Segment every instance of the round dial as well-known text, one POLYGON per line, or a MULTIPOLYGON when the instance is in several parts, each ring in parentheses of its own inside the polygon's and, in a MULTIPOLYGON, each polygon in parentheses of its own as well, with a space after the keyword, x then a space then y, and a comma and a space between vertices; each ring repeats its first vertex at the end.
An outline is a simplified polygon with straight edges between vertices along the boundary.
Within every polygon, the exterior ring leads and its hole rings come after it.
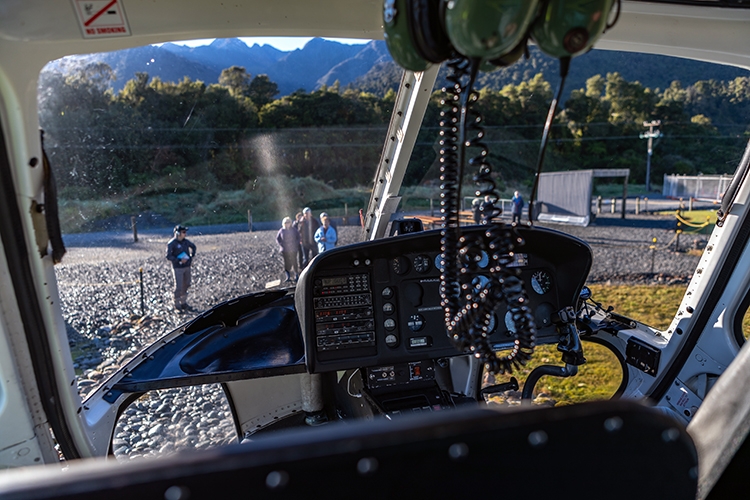
POLYGON ((403 256, 399 256, 391 260, 391 265, 393 270, 397 275, 401 275, 406 274, 409 270, 409 260, 403 256))
POLYGON ((486 251, 482 250, 478 261, 477 264, 479 268, 484 269, 489 265, 489 256, 486 251))
POLYGON ((504 319, 505 323, 505 325, 508 331, 514 334, 516 333, 516 327, 511 311, 507 311, 504 319))
POLYGON ((436 256, 434 260, 434 264, 436 269, 442 272, 443 270, 443 254, 441 253, 436 256))
POLYGON ((481 292, 489 282, 489 278, 484 275, 479 274, 474 277, 471 282, 472 288, 475 293, 481 292))
POLYGON ((424 326, 425 322, 425 318, 420 314, 415 314, 410 316, 407 325, 410 330, 414 332, 420 331, 424 326))
POLYGON ((494 312, 490 316, 490 320, 488 325, 487 328, 488 335, 493 333, 494 332, 497 325, 497 318, 494 312))
POLYGON ((428 272, 431 268, 431 260, 428 256, 424 255, 419 255, 413 258, 413 265, 415 270, 420 273, 424 273, 428 272))
POLYGON ((551 278, 547 272, 541 270, 533 273, 531 277, 531 282, 532 288, 537 294, 542 295, 546 293, 550 290, 551 286, 551 278))

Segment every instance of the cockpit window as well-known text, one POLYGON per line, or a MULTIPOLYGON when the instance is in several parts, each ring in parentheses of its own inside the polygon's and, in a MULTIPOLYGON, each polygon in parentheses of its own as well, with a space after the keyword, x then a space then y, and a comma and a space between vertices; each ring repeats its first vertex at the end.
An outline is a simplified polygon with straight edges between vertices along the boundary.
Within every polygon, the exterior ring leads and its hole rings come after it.
POLYGON ((269 45, 248 45, 237 38, 194 47, 172 44, 141 47, 111 53, 71 56, 49 63, 40 74, 38 91, 39 117, 46 152, 56 179, 61 223, 67 254, 55 270, 81 394, 85 395, 151 342, 204 310, 249 292, 293 285, 305 262, 301 249, 290 263, 283 258, 289 242, 276 239, 286 216, 317 252, 314 234, 324 212, 337 234, 336 246, 359 241, 359 210, 367 205, 373 173, 380 155, 395 96, 393 91, 374 92, 371 83, 378 73, 362 74, 360 84, 336 67, 352 63, 358 54, 377 54, 383 42, 349 44, 315 39, 298 49, 283 51, 269 45))

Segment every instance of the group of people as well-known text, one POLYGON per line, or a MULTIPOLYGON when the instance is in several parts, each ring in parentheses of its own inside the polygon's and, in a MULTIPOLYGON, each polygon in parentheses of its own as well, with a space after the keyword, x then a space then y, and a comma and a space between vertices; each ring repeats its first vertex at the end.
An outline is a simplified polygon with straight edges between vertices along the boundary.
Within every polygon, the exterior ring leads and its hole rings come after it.
MULTIPOLYGON (((475 224, 480 224, 485 219, 490 219, 493 217, 490 213, 494 208, 494 203, 492 200, 490 195, 486 195, 484 199, 476 198, 472 203, 472 207, 473 217, 475 224)), ((518 191, 515 191, 512 199, 511 200, 511 208, 512 222, 520 224, 524 205, 524 200, 518 191)))
MULTIPOLYGON (((276 236, 276 241, 283 257, 285 278, 287 282, 298 279, 300 271, 317 255, 335 247, 338 239, 337 231, 326 211, 321 213, 319 221, 314 217, 310 208, 306 206, 301 213, 297 213, 294 221, 289 217, 283 218, 281 227, 276 236)), ((195 310, 187 302, 187 292, 191 282, 191 265, 196 253, 196 246, 185 237, 189 228, 179 225, 174 228, 172 239, 168 242, 166 258, 171 262, 175 286, 174 297, 174 308, 180 312, 195 310)), ((484 212, 490 210, 491 201, 488 196, 474 204, 475 223, 480 223, 484 212)), ((513 222, 520 222, 524 202, 517 190, 512 201, 512 210, 513 222)))
MULTIPOLYGON (((298 279, 299 273, 318 253, 322 253, 335 247, 338 239, 337 231, 327 213, 321 213, 319 222, 313 215, 310 208, 306 208, 298 214, 293 222, 290 217, 285 217, 282 222, 282 227, 276 235, 276 241, 283 256, 285 277, 287 282, 298 279)), ((187 292, 191 282, 191 265, 196 253, 197 248, 191 241, 186 238, 188 228, 182 225, 174 226, 173 235, 167 245, 166 258, 171 262, 175 287, 174 292, 174 307, 178 312, 195 311, 187 302, 187 292)))
POLYGON ((282 221, 282 226, 276 237, 276 241, 283 256, 285 277, 287 282, 298 278, 300 272, 318 253, 322 253, 335 247, 338 239, 337 231, 326 211, 320 214, 320 220, 315 219, 310 208, 306 207, 303 211, 297 214, 293 222, 290 217, 285 217, 282 221), (294 278, 291 277, 294 271, 294 278))

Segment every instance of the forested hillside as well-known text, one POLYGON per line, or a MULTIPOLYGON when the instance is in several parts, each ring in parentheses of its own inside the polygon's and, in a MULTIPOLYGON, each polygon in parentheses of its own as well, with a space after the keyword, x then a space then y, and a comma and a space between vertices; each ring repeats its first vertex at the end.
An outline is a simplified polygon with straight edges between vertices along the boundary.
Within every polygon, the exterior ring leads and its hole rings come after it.
MULTIPOLYGON (((389 91, 384 96, 334 85, 311 92, 299 91, 278 99, 278 86, 265 75, 251 75, 237 65, 223 70, 218 83, 209 85, 186 78, 173 84, 140 72, 117 93, 108 89, 114 71, 102 63, 86 66, 72 74, 50 71, 43 73, 39 88, 40 120, 62 198, 89 199, 151 192, 251 190, 261 179, 270 175, 315 179, 336 188, 370 186, 396 93, 389 91)), ((631 182, 644 183, 646 143, 640 138, 645 120, 661 120, 662 137, 655 142, 651 179, 658 187, 663 173, 698 174, 733 172, 750 134, 750 78, 742 77, 729 81, 701 80, 688 83, 674 82, 664 90, 652 89, 614 73, 590 77, 582 88, 573 88, 556 117, 545 169, 631 168, 631 182)), ((498 90, 482 89, 478 107, 483 116, 492 159, 501 181, 526 186, 531 181, 543 124, 553 93, 553 86, 540 74, 498 90)), ((432 98, 405 183, 414 185, 437 179, 438 93, 432 98)))

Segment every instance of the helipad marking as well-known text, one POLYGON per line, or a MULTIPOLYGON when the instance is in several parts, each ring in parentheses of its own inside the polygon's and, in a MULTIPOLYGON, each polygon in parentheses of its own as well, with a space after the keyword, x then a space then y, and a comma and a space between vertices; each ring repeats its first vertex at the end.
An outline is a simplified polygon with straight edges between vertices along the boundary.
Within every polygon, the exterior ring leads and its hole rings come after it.
POLYGON ((73 0, 74 9, 76 13, 82 33, 84 38, 97 38, 121 36, 127 36, 131 35, 121 0, 73 0))

